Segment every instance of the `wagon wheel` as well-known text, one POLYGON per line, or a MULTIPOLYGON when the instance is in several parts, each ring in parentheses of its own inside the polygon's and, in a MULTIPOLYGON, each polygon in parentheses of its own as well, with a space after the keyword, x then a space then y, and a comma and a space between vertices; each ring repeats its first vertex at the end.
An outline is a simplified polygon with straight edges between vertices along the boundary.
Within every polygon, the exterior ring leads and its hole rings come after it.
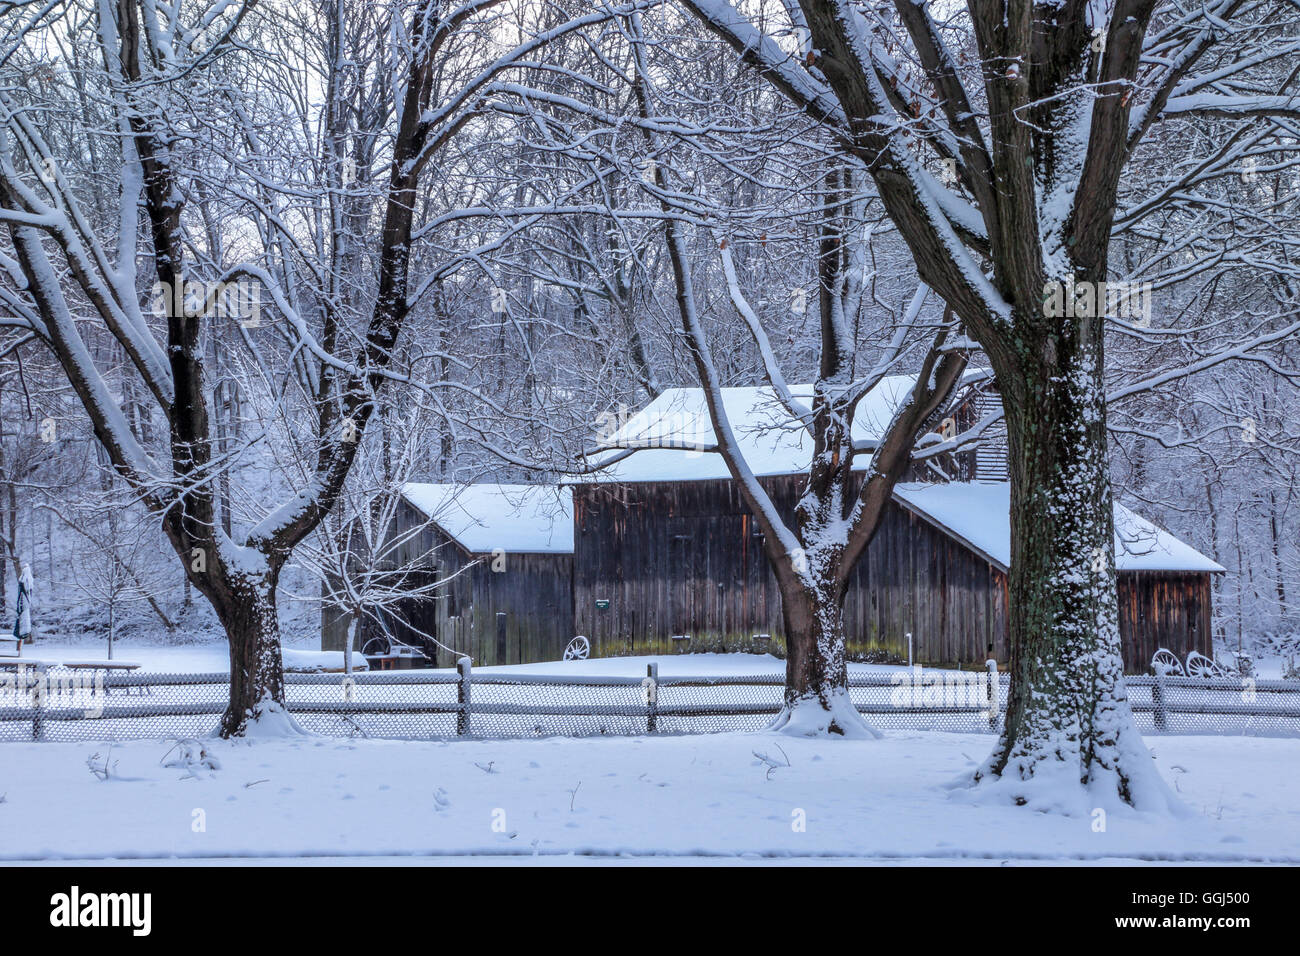
POLYGON ((361 651, 363 656, 381 656, 390 652, 391 648, 391 644, 386 635, 379 635, 370 639, 363 644, 361 651))
POLYGON ((1161 648, 1151 658, 1151 666, 1158 674, 1167 675, 1183 676, 1185 672, 1183 666, 1176 655, 1167 649, 1161 648))
POLYGON ((563 660, 584 660, 589 657, 590 649, 590 641, 584 636, 579 635, 573 638, 566 647, 563 654, 563 660))
POLYGON ((1210 658, 1194 651, 1188 654, 1186 660, 1187 671, 1190 676, 1206 679, 1224 676, 1224 669, 1210 658))

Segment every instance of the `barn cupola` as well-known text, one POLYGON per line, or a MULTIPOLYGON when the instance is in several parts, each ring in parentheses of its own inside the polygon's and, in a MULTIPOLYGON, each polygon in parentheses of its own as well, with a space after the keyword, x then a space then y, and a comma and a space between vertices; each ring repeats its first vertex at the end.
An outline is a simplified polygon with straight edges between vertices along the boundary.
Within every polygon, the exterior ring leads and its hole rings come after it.
POLYGON ((968 481, 1009 481, 1007 434, 1003 417, 1000 391, 991 371, 972 362, 947 401, 930 423, 929 432, 918 443, 908 480, 925 482, 968 481))

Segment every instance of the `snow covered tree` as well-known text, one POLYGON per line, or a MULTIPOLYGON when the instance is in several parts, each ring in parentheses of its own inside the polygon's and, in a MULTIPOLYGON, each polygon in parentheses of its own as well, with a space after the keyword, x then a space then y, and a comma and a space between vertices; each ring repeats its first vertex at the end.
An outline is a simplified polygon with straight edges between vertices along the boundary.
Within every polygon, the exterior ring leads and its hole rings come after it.
POLYGON ((76 550, 74 588, 106 614, 107 659, 113 659, 117 633, 123 622, 124 613, 134 604, 150 603, 158 614, 162 613, 144 582, 149 576, 145 565, 155 553, 150 533, 153 529, 141 520, 141 516, 123 507, 124 503, 101 495, 96 503, 106 505, 93 514, 93 531, 78 528, 84 539, 83 546, 76 550))
MULTIPOLYGON (((352 363, 322 361, 316 464, 303 490, 237 540, 230 538, 218 520, 212 473, 225 465, 215 454, 202 335, 204 326, 218 316, 228 317, 220 286, 199 286, 189 272, 184 214, 188 189, 177 148, 184 135, 183 100, 213 60, 231 49, 231 39, 250 11, 249 5, 196 9, 189 14, 125 0, 114 7, 99 5, 96 26, 120 137, 122 171, 115 251, 92 231, 56 153, 22 104, 7 94, 0 102, 5 127, 0 149, 0 204, 13 244, 11 304, 59 358, 116 469, 158 516, 192 583, 212 604, 229 637, 231 665, 230 703, 220 725, 224 736, 243 734, 247 724, 283 710, 284 691, 275 593, 281 568, 293 547, 314 528, 337 496, 367 422, 406 309, 405 293, 414 189, 430 128, 423 122, 439 20, 431 3, 417 7, 385 221, 380 287, 363 348, 352 363), (123 347, 168 422, 170 462, 165 472, 132 430, 85 345, 73 291, 123 347), (145 212, 165 331, 162 341, 156 338, 140 302, 136 208, 145 212), (73 282, 68 290, 59 275, 65 269, 73 282), (35 185, 23 175, 25 167, 37 174, 35 185)), ((264 274, 258 267, 222 277, 223 284, 264 274)), ((203 84, 199 95, 221 96, 219 86, 203 84)))
MULTIPOLYGON (((704 449, 721 455, 756 521, 781 593, 787 652, 784 707, 772 727, 793 734, 831 733, 860 736, 871 732, 848 698, 843 605, 853 569, 878 527, 895 485, 912 462, 916 441, 939 424, 941 410, 965 370, 968 344, 942 306, 925 309, 929 289, 912 286, 905 305, 882 329, 871 326, 869 313, 884 314, 870 263, 884 250, 871 244, 871 186, 865 168, 853 157, 842 157, 818 135, 791 147, 772 124, 749 128, 729 84, 734 65, 707 63, 692 40, 678 34, 680 49, 653 60, 639 12, 617 20, 623 36, 606 39, 605 55, 575 87, 576 96, 559 96, 549 88, 510 91, 522 104, 497 108, 520 113, 531 103, 535 140, 564 153, 589 171, 590 206, 642 264, 655 244, 663 244, 671 280, 672 318, 703 390, 717 444, 704 449), (719 357, 770 387, 776 403, 811 436, 812 462, 793 520, 782 513, 745 459, 723 405, 721 389, 729 381, 719 357), (791 237, 810 229, 814 239, 771 239, 782 250, 779 268, 807 278, 813 290, 792 318, 759 315, 737 265, 736 250, 767 250, 770 231, 791 237), (902 390, 883 438, 868 451, 854 442, 854 420, 861 400, 890 374, 915 370, 915 388, 902 390), (780 356, 768 333, 782 321, 814 326, 794 355, 780 356), (730 309, 741 319, 737 337, 720 345, 718 309, 730 309), (778 185, 782 172, 797 168, 817 170, 804 185, 778 185), (814 380, 811 398, 794 394, 789 376, 808 372, 814 380), (631 105, 621 110, 607 91, 627 88, 631 105), (714 280, 711 299, 695 282, 700 269, 714 280), (634 128, 629 140, 612 135, 623 125, 634 128), (692 240, 703 234, 706 254, 692 240)), ((670 9, 656 29, 700 28, 670 9)), ((801 138, 797 123, 779 132, 801 138)))
POLYGON ((398 519, 405 485, 428 476, 426 451, 436 438, 437 417, 426 394, 407 394, 401 409, 386 409, 381 424, 382 440, 366 442, 359 452, 345 488, 315 534, 296 551, 295 562, 310 571, 310 584, 319 586, 324 606, 347 622, 345 649, 357 654, 365 651, 365 634, 381 634, 386 641, 396 641, 395 626, 415 632, 415 637, 457 653, 457 649, 439 643, 436 635, 419 631, 405 613, 413 602, 433 601, 453 577, 436 578, 428 571, 439 555, 416 549, 427 523, 405 525, 398 519))
MULTIPOLYGON (((935 331, 920 316, 928 290, 920 286, 885 349, 867 349, 856 333, 866 300, 866 264, 861 185, 854 177, 866 175, 857 163, 832 161, 819 201, 822 211, 815 265, 818 365, 810 403, 795 398, 762 324, 738 281, 728 238, 718 244, 731 302, 748 325, 763 363, 763 376, 793 420, 799 421, 812 437, 812 461, 791 523, 787 521, 751 470, 728 419, 708 332, 700 316, 684 224, 671 214, 664 223, 678 310, 717 440, 716 447, 763 532, 763 544, 780 589, 786 638, 786 676, 783 709, 770 728, 797 735, 832 734, 858 736, 869 730, 849 698, 843 605, 854 567, 878 528, 895 486, 909 466, 916 441, 937 424, 938 415, 966 368, 966 351, 946 344, 959 338, 950 311, 935 331), (932 340, 917 369, 915 386, 902 396, 862 475, 858 474, 853 425, 860 401, 875 389, 927 332, 932 340)), ((649 70, 642 59, 635 72, 645 120, 655 116, 649 70)), ((674 211, 668 162, 657 163, 653 174, 666 212, 674 211)))
POLYGON ((1246 5, 1230 0, 1191 13, 1157 0, 1121 0, 1105 5, 974 0, 940 20, 926 3, 813 0, 786 3, 788 30, 801 44, 793 53, 726 0, 683 0, 708 26, 869 169, 879 196, 910 250, 921 278, 953 308, 990 359, 1004 399, 1012 475, 1010 617, 1012 687, 1004 735, 976 779, 997 798, 1044 806, 1077 805, 1083 787, 1094 801, 1163 809, 1173 802, 1134 726, 1121 681, 1105 380, 1106 284, 1121 176, 1138 142, 1166 118, 1204 113, 1227 114, 1246 124, 1295 112, 1294 71, 1278 87, 1274 69, 1297 49, 1285 4, 1246 5))
POLYGON ((338 498, 386 382, 410 383, 411 375, 393 368, 394 349, 414 306, 436 279, 411 280, 418 219, 429 211, 420 181, 474 121, 483 88, 557 36, 605 16, 588 13, 539 32, 509 25, 493 12, 497 0, 417 0, 365 21, 343 0, 325 6, 326 39, 361 21, 367 63, 349 55, 346 42, 332 42, 322 70, 330 91, 324 116, 295 127, 294 110, 319 98, 295 87, 316 38, 276 30, 289 21, 247 3, 159 5, 142 0, 112 3, 10 6, 0 26, 6 77, 0 97, 0 216, 9 236, 0 300, 15 317, 7 322, 39 338, 57 358, 114 467, 160 522, 192 585, 210 601, 229 639, 232 685, 221 734, 242 735, 250 723, 283 714, 284 688, 276 598, 281 572, 294 548, 313 532, 338 498), (266 431, 230 444, 215 417, 207 351, 213 326, 231 325, 266 393, 268 419, 299 455, 281 489, 282 500, 239 528, 222 515, 221 474, 268 437, 266 431), (49 91, 60 87, 59 69, 46 53, 73 20, 95 40, 98 62, 81 62, 75 77, 103 104, 113 136, 99 137, 95 115, 74 124, 81 138, 51 142, 37 116, 64 111, 49 91), (91 338, 109 336, 126 356, 139 388, 134 394, 165 422, 165 448, 151 447, 96 361, 91 338), (372 160, 390 170, 372 209, 366 172, 372 160), (105 167, 121 169, 107 196, 92 186, 105 167), (84 148, 106 145, 112 158, 88 163, 84 148), (269 343, 253 330, 272 324, 269 343))

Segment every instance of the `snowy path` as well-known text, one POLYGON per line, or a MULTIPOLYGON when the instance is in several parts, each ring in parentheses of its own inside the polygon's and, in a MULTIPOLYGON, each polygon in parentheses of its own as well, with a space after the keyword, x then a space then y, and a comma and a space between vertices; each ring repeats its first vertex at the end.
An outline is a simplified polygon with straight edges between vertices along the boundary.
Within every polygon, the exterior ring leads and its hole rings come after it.
POLYGON ((222 768, 186 780, 184 770, 160 766, 168 741, 141 741, 112 747, 114 775, 103 782, 87 771, 86 757, 108 747, 89 744, 6 744, 0 754, 0 860, 79 859, 233 858, 282 862, 293 858, 424 861, 430 857, 575 856, 570 862, 614 862, 626 855, 665 862, 740 858, 911 861, 1191 861, 1300 863, 1300 783, 1292 772, 1300 747, 1292 740, 1174 737, 1150 740, 1163 774, 1180 792, 1193 814, 1183 821, 1111 814, 1105 833, 1093 832, 1091 817, 1048 816, 1010 807, 973 807, 950 799, 943 785, 987 755, 989 737, 896 731, 880 742, 790 740, 758 734, 721 734, 707 737, 421 743, 304 739, 211 744, 222 768), (752 750, 778 755, 779 744, 792 763, 766 777, 752 750), (807 831, 795 831, 801 810, 807 831))

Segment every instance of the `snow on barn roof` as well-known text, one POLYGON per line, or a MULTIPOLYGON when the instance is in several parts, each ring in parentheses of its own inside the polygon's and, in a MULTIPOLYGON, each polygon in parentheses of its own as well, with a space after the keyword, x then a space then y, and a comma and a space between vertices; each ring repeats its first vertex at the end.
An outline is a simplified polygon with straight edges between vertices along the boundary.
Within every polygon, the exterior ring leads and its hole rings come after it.
MULTIPOLYGON (((571 482, 643 482, 667 480, 713 480, 731 477, 722 456, 711 450, 717 443, 702 388, 669 388, 598 445, 612 453, 592 462, 609 461, 609 465, 589 474, 570 478, 571 482), (614 461, 621 450, 636 449, 633 454, 614 461)), ((758 476, 788 475, 805 471, 811 462, 813 442, 808 430, 784 408, 771 386, 723 388, 721 392, 728 419, 750 469, 758 476)), ((870 450, 880 441, 895 412, 915 383, 915 375, 886 376, 858 402, 851 435, 857 448, 870 450)), ((798 402, 811 403, 813 385, 792 385, 789 389, 798 402)))
POLYGON ((552 485, 486 484, 459 485, 448 484, 405 483, 402 495, 466 550, 474 554, 489 553, 498 548, 508 553, 540 553, 571 554, 573 550, 572 492, 568 489, 552 485))
MULTIPOLYGON (((1008 482, 983 482, 978 481, 935 484, 901 483, 894 488, 894 500, 960 540, 1004 570, 1010 566, 1009 487, 1008 482)), ((1225 568, 1117 502, 1114 507, 1116 568, 1128 571, 1222 572, 1225 568)))

